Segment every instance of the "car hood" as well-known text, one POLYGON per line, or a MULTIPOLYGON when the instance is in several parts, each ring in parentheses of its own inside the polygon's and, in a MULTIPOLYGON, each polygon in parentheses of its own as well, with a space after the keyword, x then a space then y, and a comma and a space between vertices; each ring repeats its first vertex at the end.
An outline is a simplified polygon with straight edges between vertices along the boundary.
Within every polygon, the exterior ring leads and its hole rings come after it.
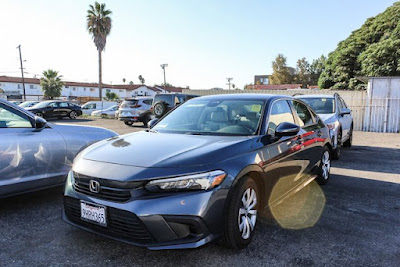
POLYGON ((335 115, 337 114, 333 113, 330 113, 328 114, 318 114, 319 117, 325 122, 330 122, 335 119, 335 115))
POLYGON ((93 145, 84 150, 79 156, 87 160, 139 167, 150 168, 170 168, 194 166, 200 166, 225 160, 251 151, 254 147, 256 137, 226 136, 205 136, 178 134, 157 133, 143 131, 124 135, 100 142, 93 145))
POLYGON ((79 133, 87 135, 93 134, 100 135, 98 134, 104 135, 104 138, 113 137, 119 135, 115 132, 104 128, 99 127, 89 126, 85 126, 70 124, 59 124, 47 123, 50 127, 60 133, 60 134, 67 133, 79 134, 79 133))

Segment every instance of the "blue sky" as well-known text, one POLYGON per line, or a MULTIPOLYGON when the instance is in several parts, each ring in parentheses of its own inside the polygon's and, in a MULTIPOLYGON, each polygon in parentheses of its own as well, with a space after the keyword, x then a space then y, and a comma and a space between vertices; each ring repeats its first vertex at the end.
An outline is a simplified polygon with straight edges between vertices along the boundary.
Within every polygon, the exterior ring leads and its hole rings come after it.
MULTIPOLYGON (((298 58, 306 57, 309 61, 331 51, 354 30, 360 27, 368 17, 377 15, 395 2, 394 0, 346 0, 324 1, 320 0, 286 1, 193 0, 134 0, 118 1, 105 1, 107 8, 112 10, 113 28, 107 41, 106 50, 103 56, 103 82, 116 84, 121 83, 123 78, 138 83, 138 76, 142 75, 149 85, 160 84, 163 80, 160 64, 165 63, 169 65, 166 70, 167 82, 180 86, 189 86, 193 89, 208 89, 214 87, 226 87, 226 77, 234 77, 233 82, 239 87, 252 82, 254 74, 270 74, 272 61, 278 53, 282 53, 287 57, 289 65, 294 67, 298 58)), ((24 67, 29 76, 40 74, 45 70, 51 68, 57 70, 68 80, 94 82, 98 81, 97 53, 94 44, 86 30, 86 9, 95 1, 77 0, 62 1, 46 0, 1 0, 0 5, 1 14, 0 21, 2 27, 0 47, 0 75, 20 76, 17 46, 21 43, 23 57, 26 61, 24 67)))

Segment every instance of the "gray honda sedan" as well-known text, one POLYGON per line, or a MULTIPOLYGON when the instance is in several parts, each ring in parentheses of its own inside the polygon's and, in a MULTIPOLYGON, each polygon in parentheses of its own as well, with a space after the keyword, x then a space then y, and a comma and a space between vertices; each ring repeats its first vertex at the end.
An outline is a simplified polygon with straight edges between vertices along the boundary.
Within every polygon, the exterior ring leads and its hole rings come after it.
POLYGON ((90 144, 108 138, 116 136, 115 132, 103 128, 68 125, 55 125, 48 123, 42 118, 34 116, 32 113, 10 102, 0 99, 0 198, 64 184, 68 172, 71 168, 73 159, 78 152, 90 144))
POLYGON ((243 248, 251 242, 259 213, 280 202, 286 196, 299 190, 315 179, 322 185, 329 181, 331 141, 327 127, 304 102, 285 96, 254 94, 234 94, 201 97, 192 99, 181 105, 158 121, 152 121, 148 130, 116 137, 99 142, 85 149, 75 158, 72 171, 68 175, 65 191, 63 220, 80 228, 111 238, 152 249, 173 249, 198 247, 222 236, 226 245, 233 248, 243 248))

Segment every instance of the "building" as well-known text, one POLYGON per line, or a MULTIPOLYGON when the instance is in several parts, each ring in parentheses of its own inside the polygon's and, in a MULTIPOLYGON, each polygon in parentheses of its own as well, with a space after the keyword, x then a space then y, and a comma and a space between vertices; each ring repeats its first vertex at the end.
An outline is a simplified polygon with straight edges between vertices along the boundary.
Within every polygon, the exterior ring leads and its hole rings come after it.
MULTIPOLYGON (((165 92, 163 86, 158 86, 152 87, 144 85, 119 85, 103 84, 102 95, 105 96, 107 92, 112 92, 118 95, 121 100, 128 97, 143 96, 153 96, 158 93, 169 92, 182 92, 182 88, 176 87, 167 87, 165 92)), ((89 83, 65 81, 62 89, 61 96, 62 99, 71 100, 98 100, 99 92, 98 83, 89 83)), ((9 99, 22 99, 24 94, 22 82, 22 78, 18 77, 0 76, 0 92, 9 99)), ((25 88, 26 100, 43 100, 43 92, 40 85, 40 79, 34 78, 24 78, 25 88)))
POLYGON ((255 75, 254 78, 254 85, 268 85, 269 83, 269 79, 270 75, 255 75))

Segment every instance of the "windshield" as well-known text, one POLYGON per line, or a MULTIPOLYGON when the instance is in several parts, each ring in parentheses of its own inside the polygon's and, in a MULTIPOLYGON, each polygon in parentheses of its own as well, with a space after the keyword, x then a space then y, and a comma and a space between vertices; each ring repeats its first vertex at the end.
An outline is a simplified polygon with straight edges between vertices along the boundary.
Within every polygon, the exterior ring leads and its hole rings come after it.
POLYGON ((335 111, 334 98, 301 98, 301 100, 308 104, 317 114, 325 114, 334 113, 335 111))
POLYGON ((207 100, 196 99, 187 102, 180 106, 159 122, 151 129, 156 131, 200 135, 254 135, 257 131, 264 105, 264 102, 259 100, 207 100))
POLYGON ((29 102, 24 102, 19 105, 21 107, 30 107, 38 103, 36 102, 31 102, 27 101, 29 102))
POLYGON ((50 102, 41 102, 37 104, 32 107, 33 108, 42 108, 47 107, 50 102))

